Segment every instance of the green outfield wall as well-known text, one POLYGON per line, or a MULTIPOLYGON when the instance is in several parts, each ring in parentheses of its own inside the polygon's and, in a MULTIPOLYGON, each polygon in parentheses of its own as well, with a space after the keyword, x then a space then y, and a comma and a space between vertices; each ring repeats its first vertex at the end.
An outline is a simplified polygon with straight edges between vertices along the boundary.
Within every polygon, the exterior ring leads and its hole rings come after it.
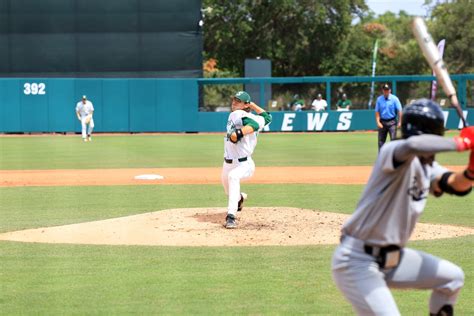
MULTIPOLYGON (((405 80, 420 81, 433 80, 432 76, 399 76, 395 77, 319 77, 285 78, 189 79, 106 79, 62 78, 0 78, 0 133, 80 132, 80 124, 75 115, 75 105, 85 93, 95 106, 94 120, 96 132, 219 132, 225 130, 228 112, 199 112, 199 103, 202 98, 199 92, 204 84, 258 84, 261 88, 260 98, 264 98, 264 84, 283 83, 295 84, 325 82, 328 99, 331 95, 331 84, 335 82, 358 82, 363 81, 392 82, 393 89, 396 90, 396 84, 405 80)), ((272 112, 273 121, 268 130, 273 131, 341 131, 372 130, 376 129, 373 110, 356 110, 347 112, 327 111, 323 112, 305 111, 301 112, 279 111, 272 112)), ((467 106, 467 82, 474 80, 474 75, 458 75, 453 77, 458 87, 458 93, 468 122, 474 125, 474 108, 467 106)), ((460 121, 453 109, 445 108, 446 126, 449 130, 459 128, 460 121)))

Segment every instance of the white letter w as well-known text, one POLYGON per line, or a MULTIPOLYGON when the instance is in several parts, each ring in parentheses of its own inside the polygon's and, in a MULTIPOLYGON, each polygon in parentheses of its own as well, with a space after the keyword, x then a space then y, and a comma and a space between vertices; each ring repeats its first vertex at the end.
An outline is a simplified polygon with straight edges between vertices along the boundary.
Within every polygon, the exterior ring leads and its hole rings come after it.
POLYGON ((319 131, 323 128, 326 121, 328 117, 328 113, 308 113, 307 116, 307 130, 315 130, 319 131))

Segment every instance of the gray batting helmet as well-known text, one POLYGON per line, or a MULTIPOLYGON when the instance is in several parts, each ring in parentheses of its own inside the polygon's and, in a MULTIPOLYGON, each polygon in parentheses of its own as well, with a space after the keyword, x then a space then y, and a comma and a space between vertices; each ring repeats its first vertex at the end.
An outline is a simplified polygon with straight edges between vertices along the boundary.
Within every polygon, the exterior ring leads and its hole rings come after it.
POLYGON ((416 135, 427 134, 444 135, 444 116, 440 106, 437 103, 427 99, 420 99, 409 105, 403 110, 402 123, 402 137, 405 138, 416 135))

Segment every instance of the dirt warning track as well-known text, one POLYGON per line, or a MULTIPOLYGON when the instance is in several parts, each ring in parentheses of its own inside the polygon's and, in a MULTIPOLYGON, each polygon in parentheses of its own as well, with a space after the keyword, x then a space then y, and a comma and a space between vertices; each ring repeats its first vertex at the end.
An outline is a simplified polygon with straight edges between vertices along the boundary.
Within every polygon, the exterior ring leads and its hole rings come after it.
MULTIPOLYGON (((132 185, 155 184, 220 184, 221 168, 138 168, 136 169, 106 169, 64 170, 0 170, 0 186, 49 186, 100 185, 132 185), (157 174, 165 177, 160 180, 136 180, 135 176, 143 174, 157 174)), ((307 183, 362 184, 366 182, 369 176, 371 167, 367 166, 332 166, 330 167, 259 167, 248 183, 268 184, 273 183, 307 183)))
MULTIPOLYGON (((132 169, 123 169, 43 170, 0 170, 0 187, 19 186, 66 186, 115 185, 177 184, 220 184, 221 168, 136 168, 132 169), (138 180, 134 177, 143 174, 156 174, 165 177, 159 180, 138 180)), ((248 182, 259 184, 283 183, 322 184, 365 184, 369 177, 372 166, 303 166, 301 167, 258 167, 254 175, 248 182)), ((448 168, 457 171, 462 170, 463 166, 448 166, 448 168)))

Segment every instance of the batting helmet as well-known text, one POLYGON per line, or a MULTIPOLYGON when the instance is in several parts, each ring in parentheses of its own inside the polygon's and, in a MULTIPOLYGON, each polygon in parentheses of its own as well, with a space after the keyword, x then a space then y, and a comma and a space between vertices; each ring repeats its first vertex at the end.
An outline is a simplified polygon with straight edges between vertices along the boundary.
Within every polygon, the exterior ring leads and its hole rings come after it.
POLYGON ((403 110, 402 123, 402 137, 406 139, 411 136, 425 134, 444 135, 444 116, 440 106, 437 103, 427 99, 420 99, 409 105, 403 110))

